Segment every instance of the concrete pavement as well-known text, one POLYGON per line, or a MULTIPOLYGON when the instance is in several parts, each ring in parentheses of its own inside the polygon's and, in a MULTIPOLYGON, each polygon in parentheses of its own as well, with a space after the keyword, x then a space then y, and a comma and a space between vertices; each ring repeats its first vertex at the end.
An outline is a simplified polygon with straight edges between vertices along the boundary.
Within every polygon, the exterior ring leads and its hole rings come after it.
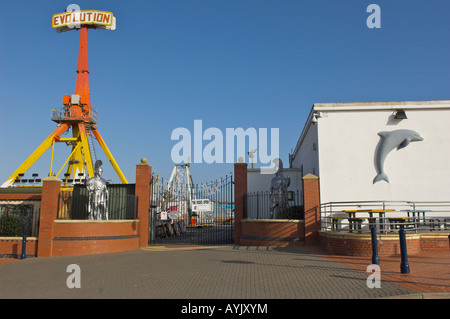
MULTIPOLYGON (((331 256, 315 248, 291 248, 230 246, 179 247, 151 247, 125 252, 97 255, 38 258, 32 258, 0 265, 0 299, 13 298, 100 298, 201 299, 353 299, 394 298, 426 298, 431 291, 424 292, 414 285, 414 260, 410 258, 412 274, 408 275, 407 284, 397 279, 389 268, 383 275, 383 263, 388 263, 382 260, 381 288, 368 288, 367 279, 370 273, 365 272, 371 258, 331 256), (67 279, 73 273, 67 271, 70 264, 79 265, 81 288, 68 288, 67 279)), ((435 292, 434 298, 448 298, 450 292, 448 258, 442 265, 442 273, 433 275, 443 279, 435 292)), ((421 274, 419 279, 426 282, 421 274)))

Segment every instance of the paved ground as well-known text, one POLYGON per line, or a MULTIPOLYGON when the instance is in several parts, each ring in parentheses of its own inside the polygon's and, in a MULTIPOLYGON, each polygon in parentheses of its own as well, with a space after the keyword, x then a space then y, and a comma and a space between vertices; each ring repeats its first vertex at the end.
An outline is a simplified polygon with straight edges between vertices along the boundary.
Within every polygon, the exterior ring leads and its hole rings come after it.
MULTIPOLYGON (((414 256, 408 256, 408 261, 410 268, 410 274, 401 274, 400 269, 401 257, 397 257, 381 258, 380 263, 382 282, 388 281, 409 289, 415 292, 414 296, 404 296, 408 298, 414 297, 421 298, 443 298, 450 299, 450 250, 423 250, 420 255, 414 256)), ((339 256, 327 254, 320 249, 310 248, 310 252, 318 254, 318 255, 351 268, 364 272, 371 261, 371 257, 339 256)))
POLYGON ((411 274, 400 274, 400 258, 381 258, 381 288, 367 288, 367 279, 370 274, 365 271, 372 258, 332 256, 316 248, 295 248, 229 246, 199 247, 178 246, 166 247, 151 247, 126 252, 98 255, 40 258, 31 258, 21 261, 0 260, 0 298, 109 298, 196 299, 346 299, 398 298, 405 296, 409 298, 450 298, 450 251, 426 251, 419 256, 409 258, 411 274), (68 289, 66 281, 71 274, 66 270, 69 264, 78 264, 81 272, 81 288, 68 289))

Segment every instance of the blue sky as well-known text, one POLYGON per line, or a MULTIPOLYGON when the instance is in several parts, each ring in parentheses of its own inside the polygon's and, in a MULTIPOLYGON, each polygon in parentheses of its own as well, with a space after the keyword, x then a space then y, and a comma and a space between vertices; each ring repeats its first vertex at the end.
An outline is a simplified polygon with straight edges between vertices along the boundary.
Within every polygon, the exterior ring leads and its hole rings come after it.
MULTIPOLYGON (((89 57, 91 101, 99 116, 98 128, 129 182, 135 181, 135 166, 142 157, 147 157, 155 172, 168 178, 172 169, 171 150, 176 143, 170 139, 172 131, 181 126, 193 131, 194 120, 203 120, 203 128, 216 127, 225 132, 225 128, 280 128, 280 156, 286 164, 289 151, 294 148, 313 103, 424 100, 445 100, 450 98, 450 4, 448 0, 371 1, 355 0, 318 0, 314 1, 282 0, 155 0, 151 1, 1 1, 0 22, 0 147, 2 154, 0 161, 0 178, 3 182, 56 127, 50 119, 51 107, 61 107, 63 94, 74 94, 79 35, 76 30, 59 34, 51 27, 51 15, 64 11, 69 3, 76 3, 84 10, 93 9, 113 12, 117 19, 116 31, 89 30, 89 57), (381 7, 381 29, 370 29, 366 26, 367 6, 373 2, 381 7)), ((194 182, 210 181, 233 171, 233 164, 203 164, 191 165, 194 182)), ((34 171, 45 177, 50 168, 50 149, 28 172, 29 177, 34 171)), ((67 146, 56 145, 55 165, 59 168, 70 153, 67 146)), ((96 149, 104 163, 104 178, 119 181, 98 145, 96 149)))

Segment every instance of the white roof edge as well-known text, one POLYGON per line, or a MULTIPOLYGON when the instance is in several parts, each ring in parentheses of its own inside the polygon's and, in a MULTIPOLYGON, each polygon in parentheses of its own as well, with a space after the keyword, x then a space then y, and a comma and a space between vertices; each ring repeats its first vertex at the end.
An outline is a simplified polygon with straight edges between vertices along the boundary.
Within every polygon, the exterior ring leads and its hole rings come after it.
POLYGON ((309 113, 304 126, 300 135, 298 139, 295 147, 292 153, 292 154, 294 157, 295 158, 303 141, 312 123, 312 119, 314 112, 314 106, 313 104, 309 113))
POLYGON ((405 109, 450 109, 450 100, 434 100, 430 101, 405 101, 383 102, 362 102, 340 103, 314 103, 313 108, 318 111, 340 111, 351 110, 355 111, 372 110, 382 110, 405 109))

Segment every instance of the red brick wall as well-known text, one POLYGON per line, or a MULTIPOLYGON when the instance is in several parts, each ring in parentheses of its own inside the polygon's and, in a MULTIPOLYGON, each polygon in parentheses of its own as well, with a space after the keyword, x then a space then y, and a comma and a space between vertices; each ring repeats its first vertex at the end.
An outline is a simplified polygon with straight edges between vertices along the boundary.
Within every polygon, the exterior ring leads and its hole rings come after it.
MULTIPOLYGON (((337 255, 360 256, 372 256, 372 247, 370 235, 365 235, 339 234, 327 232, 320 232, 320 245, 329 252, 337 255)), ((406 243, 408 255, 419 255, 422 249, 440 249, 449 250, 449 245, 448 234, 437 235, 425 233, 423 234, 406 234, 406 243)), ((401 255, 399 237, 397 233, 393 235, 377 235, 378 249, 378 254, 385 257, 401 255)))
POLYGON ((421 238, 421 249, 446 249, 446 250, 450 249, 449 234, 444 234, 440 235, 429 233, 431 234, 423 234, 421 238))
POLYGON ((318 231, 320 230, 320 195, 319 180, 317 176, 310 174, 308 174, 302 178, 303 182, 303 186, 304 208, 305 214, 304 218, 305 222, 305 243, 308 245, 315 245, 319 243, 318 231))
POLYGON ((60 191, 61 184, 61 180, 54 177, 48 177, 43 179, 42 195, 40 216, 39 233, 39 242, 37 256, 40 257, 48 257, 52 255, 52 242, 54 227, 54 221, 56 218, 58 206, 58 195, 60 191))
MULTIPOLYGON (((135 194, 138 198, 138 220, 118 221, 93 221, 57 220, 58 200, 62 181, 54 177, 50 177, 43 179, 42 193, 0 193, 0 199, 29 200, 41 200, 41 208, 39 226, 39 239, 27 242, 27 255, 42 257, 54 256, 96 254, 130 250, 148 245, 149 224, 150 190, 151 166, 147 164, 145 159, 142 159, 140 164, 136 165, 136 183, 135 194)), ((16 256, 21 254, 22 241, 15 238, 0 238, 0 256, 16 256)))
POLYGON ((149 218, 150 196, 150 184, 152 171, 152 167, 146 163, 147 160, 143 158, 140 164, 136 165, 136 173, 135 194, 138 198, 138 215, 140 231, 140 246, 145 248, 148 244, 149 234, 149 218))
POLYGON ((235 214, 234 237, 234 244, 239 245, 241 237, 242 229, 242 225, 241 221, 244 217, 244 212, 246 208, 246 204, 245 197, 247 194, 247 163, 236 163, 234 165, 235 185, 234 189, 235 207, 235 214))
POLYGON ((0 193, 0 200, 36 200, 40 201, 41 200, 42 194, 40 193, 0 193))
POLYGON ((304 229, 304 222, 301 220, 292 220, 288 221, 280 220, 275 221, 271 220, 242 220, 242 230, 240 238, 240 245, 259 246, 289 246, 304 245, 305 238, 304 229))
POLYGON ((84 221, 62 220, 55 221, 52 256, 83 255, 116 252, 130 250, 139 248, 139 221, 131 220, 109 221, 84 221))
MULTIPOLYGON (((22 238, 16 237, 2 237, 0 240, 0 257, 20 258, 22 251, 22 238)), ((28 237, 26 245, 26 257, 35 257, 37 254, 37 238, 33 237, 28 237)))

